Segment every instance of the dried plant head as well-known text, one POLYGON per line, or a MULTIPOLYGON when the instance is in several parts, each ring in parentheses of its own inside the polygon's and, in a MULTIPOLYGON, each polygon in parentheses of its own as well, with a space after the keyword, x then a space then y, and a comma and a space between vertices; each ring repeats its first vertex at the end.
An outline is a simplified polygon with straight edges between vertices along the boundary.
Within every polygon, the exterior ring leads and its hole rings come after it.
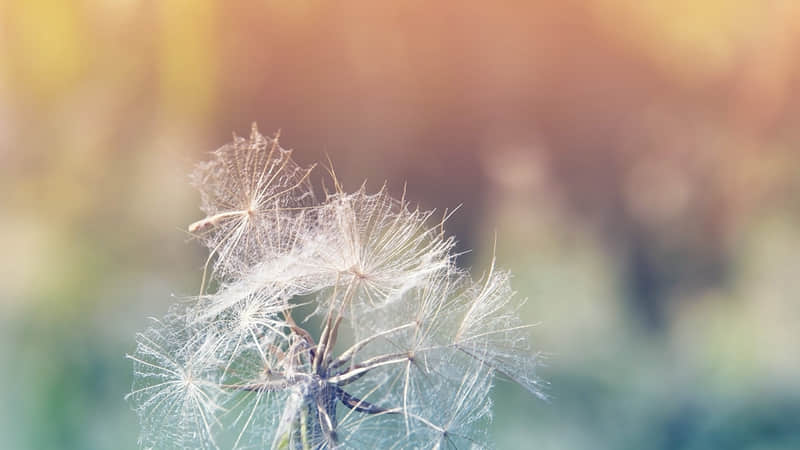
POLYGON ((313 168, 302 168, 291 159, 292 150, 281 149, 277 133, 272 139, 258 133, 257 125, 253 124, 249 140, 235 135, 232 142, 221 147, 214 152, 211 160, 198 166, 191 178, 201 195, 201 209, 206 213, 206 217, 189 225, 188 231, 197 236, 211 251, 209 258, 216 257, 215 272, 221 277, 236 277, 243 271, 257 263, 287 252, 293 246, 291 231, 298 231, 305 208, 315 204, 313 190, 308 178, 313 168))
POLYGON ((364 186, 349 194, 333 176, 335 190, 317 202, 308 179, 311 169, 298 166, 274 138, 264 138, 254 126, 250 139, 235 137, 194 173, 207 217, 188 227, 208 247, 218 288, 172 308, 168 315, 139 336, 133 356, 135 382, 129 398, 142 423, 141 446, 159 448, 271 448, 275 449, 392 448, 489 448, 486 425, 491 418, 490 390, 497 375, 516 382, 542 398, 541 385, 534 372, 537 360, 528 336, 530 326, 520 322, 508 273, 491 267, 478 281, 454 264, 453 238, 443 234, 443 220, 431 223, 433 212, 410 207, 404 196, 394 200, 384 188, 370 195, 364 186))
POLYGON ((429 224, 433 211, 424 212, 416 208, 412 209, 404 198, 396 200, 389 196, 385 187, 375 194, 368 194, 364 186, 352 194, 337 193, 329 196, 317 212, 319 236, 325 243, 319 246, 319 254, 315 255, 318 266, 339 278, 339 283, 346 285, 352 283, 357 291, 352 294, 354 308, 378 307, 400 298, 407 289, 419 284, 421 279, 452 264, 451 250, 454 244, 453 238, 442 238, 441 227, 429 224))
POLYGON ((134 363, 134 379, 132 392, 127 395, 139 414, 142 427, 139 444, 144 448, 217 448, 212 431, 216 424, 216 416, 223 409, 219 403, 223 390, 214 381, 214 376, 208 371, 217 365, 215 346, 215 336, 196 333, 182 317, 171 314, 161 320, 155 320, 151 328, 137 335, 138 344, 135 354, 128 356, 134 363))

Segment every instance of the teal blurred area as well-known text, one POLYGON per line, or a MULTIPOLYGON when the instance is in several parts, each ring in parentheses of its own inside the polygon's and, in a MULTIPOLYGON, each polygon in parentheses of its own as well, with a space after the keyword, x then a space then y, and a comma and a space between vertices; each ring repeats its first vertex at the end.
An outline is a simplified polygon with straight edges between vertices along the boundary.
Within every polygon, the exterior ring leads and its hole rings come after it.
POLYGON ((183 230, 202 215, 187 176, 196 162, 257 120, 262 132, 276 131, 302 164, 331 159, 346 188, 389 186, 427 208, 460 208, 447 227, 459 240, 460 262, 480 275, 495 253, 500 266, 512 270, 525 321, 538 323, 531 334, 544 362, 540 372, 551 400, 543 403, 509 382, 496 385, 493 433, 499 449, 800 449, 800 149, 800 6, 781 0, 638 2, 610 0, 510 1, 501 6, 470 0, 457 3, 273 1, 6 0, 0 3, 0 249, 0 383, 0 447, 12 449, 137 449, 138 420, 123 399, 131 385, 131 365, 124 355, 134 349, 135 333, 179 299, 197 293, 206 254, 183 230))

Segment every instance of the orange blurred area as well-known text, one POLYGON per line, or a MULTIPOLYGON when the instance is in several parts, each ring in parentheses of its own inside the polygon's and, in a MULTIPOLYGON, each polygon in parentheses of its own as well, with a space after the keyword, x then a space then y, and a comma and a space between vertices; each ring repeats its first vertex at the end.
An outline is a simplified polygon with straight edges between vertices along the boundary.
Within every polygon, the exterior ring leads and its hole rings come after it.
POLYGON ((136 448, 137 423, 122 398, 130 385, 130 367, 122 358, 148 316, 161 314, 178 297, 196 293, 205 256, 181 229, 201 216, 186 175, 194 164, 256 120, 263 132, 277 131, 301 163, 331 160, 347 188, 388 186, 426 208, 460 208, 447 227, 459 240, 460 262, 480 273, 490 258, 496 233, 498 262, 513 271, 527 322, 541 322, 533 337, 550 362, 540 374, 550 382, 554 401, 544 405, 503 384, 497 387, 494 435, 501 449, 536 441, 536 448, 800 448, 800 303, 795 260, 800 248, 800 62, 800 3, 789 0, 634 2, 617 0, 477 2, 266 1, 6 0, 0 4, 0 242, 8 257, 0 259, 1 380, 16 388, 0 395, 0 434, 11 448, 136 448))

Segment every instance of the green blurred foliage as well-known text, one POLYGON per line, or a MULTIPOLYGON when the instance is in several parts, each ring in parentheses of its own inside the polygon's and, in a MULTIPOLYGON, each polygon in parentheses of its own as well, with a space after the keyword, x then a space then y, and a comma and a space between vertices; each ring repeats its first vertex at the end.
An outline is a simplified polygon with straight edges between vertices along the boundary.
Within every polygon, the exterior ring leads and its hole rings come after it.
POLYGON ((495 250, 500 265, 513 271, 526 320, 541 324, 532 331, 546 362, 540 373, 550 383, 551 403, 539 402, 508 382, 497 385, 494 434, 500 448, 585 449, 800 449, 800 308, 796 256, 800 250, 800 102, 794 92, 800 78, 800 10, 793 1, 512 1, 501 7, 470 0, 456 6, 411 1, 392 6, 381 2, 183 1, 91 0, 59 2, 8 0, 0 4, 0 242, 6 256, 0 260, 0 382, 0 438, 3 448, 135 449, 138 424, 122 398, 131 384, 131 366, 124 358, 147 319, 198 288, 204 254, 181 230, 200 215, 186 176, 194 162, 257 119, 263 130, 278 129, 301 163, 322 160, 329 154, 347 188, 357 187, 365 177, 374 188, 386 180, 396 193, 408 179, 408 198, 441 210, 463 204, 448 227, 472 252, 461 257, 479 273, 495 250))

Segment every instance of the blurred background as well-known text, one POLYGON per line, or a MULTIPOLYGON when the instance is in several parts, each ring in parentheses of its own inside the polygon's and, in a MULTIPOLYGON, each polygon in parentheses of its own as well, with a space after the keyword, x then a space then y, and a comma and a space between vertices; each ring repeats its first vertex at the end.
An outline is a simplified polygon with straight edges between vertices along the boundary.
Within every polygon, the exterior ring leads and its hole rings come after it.
POLYGON ((541 323, 532 333, 536 347, 548 355, 541 372, 553 401, 541 402, 508 382, 498 384, 492 433, 500 449, 800 449, 800 94, 800 2, 775 0, 637 2, 620 0, 481 2, 268 1, 4 0, 0 2, 0 248, 0 383, 0 447, 10 449, 135 449, 139 423, 124 400, 133 372, 124 354, 134 349, 134 334, 181 296, 197 292, 205 253, 181 230, 202 215, 187 176, 196 162, 257 120, 263 133, 281 130, 281 140, 303 164, 331 157, 346 188, 356 189, 364 178, 374 190, 386 180, 395 193, 408 181, 408 197, 438 211, 463 205, 448 225, 462 249, 475 249, 459 259, 479 275, 490 259, 495 232, 499 265, 513 270, 526 321, 541 323))

